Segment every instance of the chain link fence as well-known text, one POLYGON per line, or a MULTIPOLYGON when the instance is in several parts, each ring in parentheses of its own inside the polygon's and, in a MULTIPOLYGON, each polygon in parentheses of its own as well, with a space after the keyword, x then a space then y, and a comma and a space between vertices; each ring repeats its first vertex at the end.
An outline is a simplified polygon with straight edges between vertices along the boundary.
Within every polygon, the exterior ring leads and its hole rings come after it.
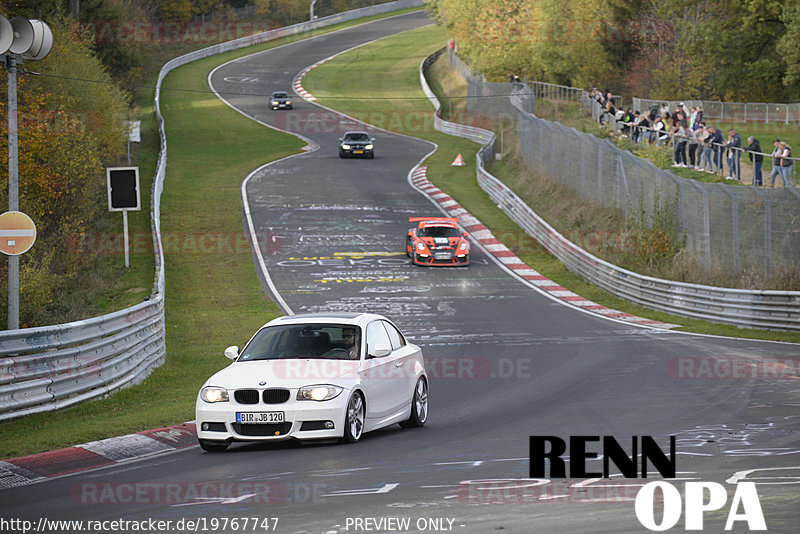
POLYGON ((611 142, 534 116, 534 91, 523 84, 486 82, 482 76, 473 74, 469 67, 448 49, 451 64, 467 81, 469 85, 467 107, 470 112, 488 115, 493 118, 514 121, 517 126, 520 151, 528 168, 547 175, 554 181, 568 186, 583 199, 622 210, 628 217, 673 217, 685 236, 686 251, 705 267, 737 271, 746 268, 770 275, 800 264, 800 193, 795 187, 768 189, 699 182, 682 178, 618 147, 611 142))
POLYGON ((691 107, 699 107, 703 108, 704 117, 726 122, 782 122, 786 124, 800 122, 800 103, 787 104, 779 103, 742 103, 695 100, 675 100, 669 101, 645 99, 633 97, 633 109, 643 111, 654 105, 668 104, 670 109, 674 109, 682 102, 687 109, 691 107))

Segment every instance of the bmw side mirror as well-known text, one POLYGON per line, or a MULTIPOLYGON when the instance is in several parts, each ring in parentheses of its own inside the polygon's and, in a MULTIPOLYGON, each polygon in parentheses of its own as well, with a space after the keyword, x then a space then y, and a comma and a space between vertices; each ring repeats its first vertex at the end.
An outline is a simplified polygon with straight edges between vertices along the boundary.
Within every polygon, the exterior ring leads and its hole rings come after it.
POLYGON ((235 360, 239 355, 239 347, 237 346, 230 346, 225 349, 224 354, 228 359, 235 360))
POLYGON ((392 351, 391 347, 382 346, 378 346, 370 350, 369 355, 371 357, 384 357, 389 355, 392 351))

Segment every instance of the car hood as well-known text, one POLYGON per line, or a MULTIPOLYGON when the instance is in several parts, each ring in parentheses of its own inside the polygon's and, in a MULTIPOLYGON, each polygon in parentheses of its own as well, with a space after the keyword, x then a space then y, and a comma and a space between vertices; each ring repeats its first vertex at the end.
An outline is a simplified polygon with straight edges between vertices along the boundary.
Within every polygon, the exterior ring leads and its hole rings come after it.
POLYGON ((422 237, 422 241, 426 243, 426 245, 433 247, 454 247, 461 241, 462 237, 422 237))
POLYGON ((236 362, 213 375, 205 384, 231 389, 279 387, 293 389, 308 385, 321 384, 339 384, 356 379, 360 365, 360 361, 320 359, 280 359, 258 361, 236 362))

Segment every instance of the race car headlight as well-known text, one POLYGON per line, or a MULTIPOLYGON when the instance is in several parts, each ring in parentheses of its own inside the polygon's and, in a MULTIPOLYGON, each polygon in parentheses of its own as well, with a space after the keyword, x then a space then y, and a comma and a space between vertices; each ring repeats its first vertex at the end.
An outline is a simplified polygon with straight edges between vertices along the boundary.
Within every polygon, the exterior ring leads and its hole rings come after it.
POLYGON ((342 144, 341 147, 346 150, 349 150, 351 148, 350 145, 346 144, 342 144))
POLYGON ((292 103, 290 99, 287 99, 285 102, 285 104, 290 105, 292 103))
POLYGON ((206 402, 210 403, 223 402, 228 402, 229 398, 227 390, 224 388, 209 386, 202 388, 200 395, 200 398, 206 402))
POLYGON ((372 144, 369 144, 364 147, 367 150, 372 150, 374 148, 372 144))
POLYGON ((422 242, 418 242, 416 246, 417 250, 421 251, 425 250, 425 246, 422 242))
POLYGON ((272 101, 272 105, 279 105, 279 102, 277 101, 272 101))
POLYGON ((466 241, 462 241, 459 246, 459 249, 463 251, 466 251, 468 248, 468 244, 466 241))
POLYGON ((331 385, 313 385, 311 386, 306 386, 299 389, 296 397, 298 401, 308 400, 319 401, 323 401, 330 400, 337 397, 344 389, 340 387, 331 385))

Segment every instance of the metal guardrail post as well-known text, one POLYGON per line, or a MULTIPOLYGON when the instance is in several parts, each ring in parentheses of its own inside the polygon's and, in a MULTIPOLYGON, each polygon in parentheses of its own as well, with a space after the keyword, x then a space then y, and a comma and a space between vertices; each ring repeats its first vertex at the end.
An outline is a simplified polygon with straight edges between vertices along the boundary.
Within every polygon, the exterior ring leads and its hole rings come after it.
POLYGON ((771 200, 761 191, 756 187, 754 191, 762 200, 765 206, 764 213, 765 219, 764 230, 765 240, 764 238, 765 248, 764 255, 766 272, 771 272, 771 253, 772 255, 771 246, 771 200))

